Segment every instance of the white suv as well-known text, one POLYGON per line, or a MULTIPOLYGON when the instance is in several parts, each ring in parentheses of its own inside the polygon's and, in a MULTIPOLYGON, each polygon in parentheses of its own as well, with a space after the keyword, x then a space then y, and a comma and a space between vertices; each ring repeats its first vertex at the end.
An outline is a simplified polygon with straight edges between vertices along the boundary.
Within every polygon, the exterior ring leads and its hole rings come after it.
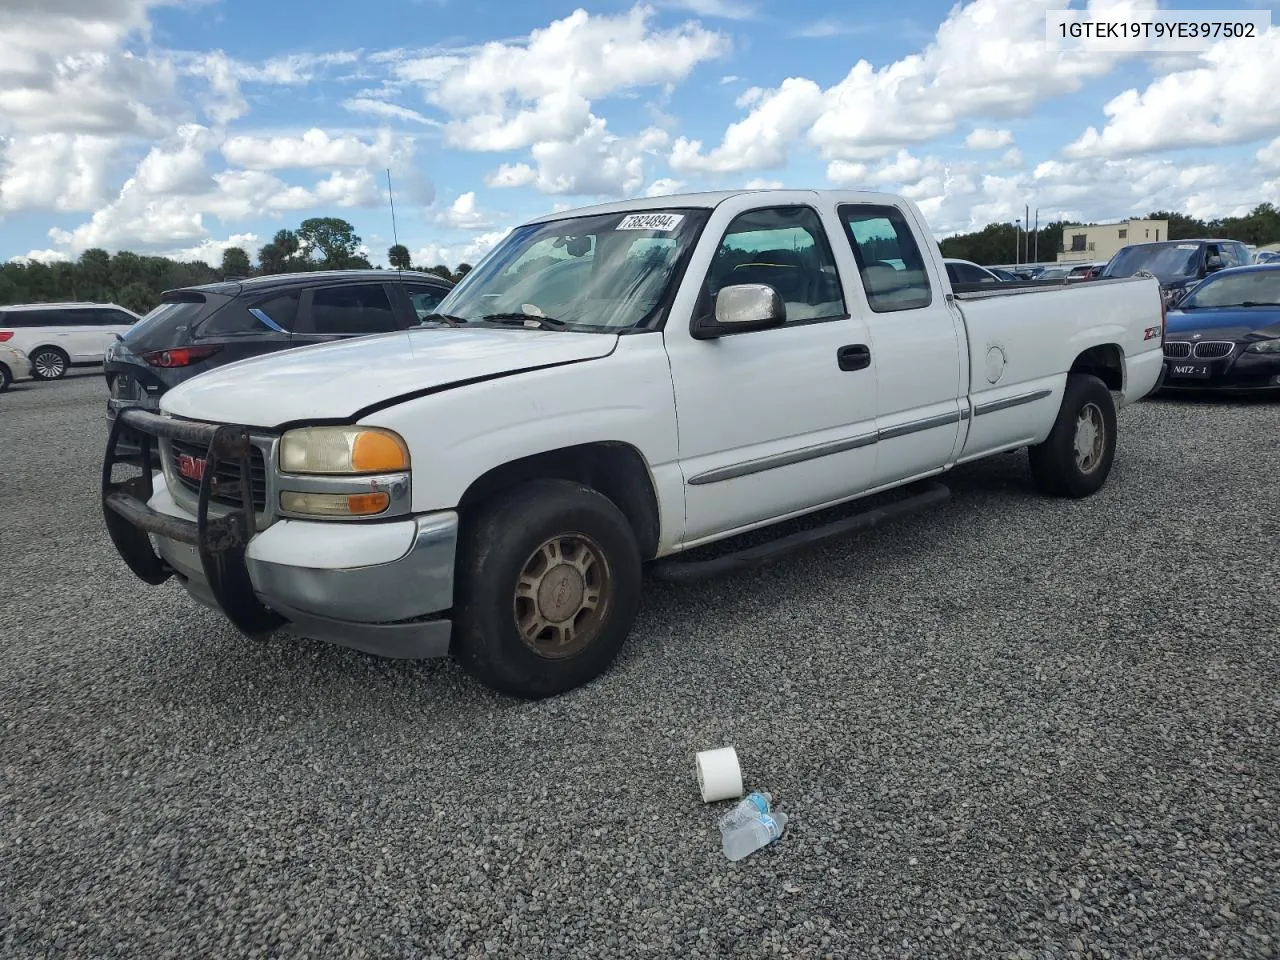
POLYGON ((102 363, 106 347, 141 318, 130 310, 114 304, 72 303, 43 303, 26 305, 0 306, 0 343, 25 353, 30 361, 32 375, 41 380, 57 379, 65 375, 70 366, 102 363))

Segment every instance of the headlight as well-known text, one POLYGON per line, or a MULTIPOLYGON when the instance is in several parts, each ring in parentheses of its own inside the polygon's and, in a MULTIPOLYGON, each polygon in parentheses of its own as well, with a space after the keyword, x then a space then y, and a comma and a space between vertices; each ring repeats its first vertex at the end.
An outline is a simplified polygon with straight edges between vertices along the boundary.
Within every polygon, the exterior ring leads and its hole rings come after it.
POLYGON ((1258 341, 1251 344, 1246 348, 1246 352, 1269 353, 1280 353, 1280 338, 1258 341))
POLYGON ((354 426, 327 426, 302 428, 288 431, 282 436, 279 449, 280 468, 285 473, 308 474, 374 474, 408 471, 410 464, 408 449, 401 437, 386 429, 354 426))

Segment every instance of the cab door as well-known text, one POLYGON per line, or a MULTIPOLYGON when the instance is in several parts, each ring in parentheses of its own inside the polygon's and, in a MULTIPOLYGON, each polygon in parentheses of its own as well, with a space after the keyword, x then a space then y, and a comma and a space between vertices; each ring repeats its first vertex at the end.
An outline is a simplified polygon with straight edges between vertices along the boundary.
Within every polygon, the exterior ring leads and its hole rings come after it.
POLYGON ((828 221, 810 203, 813 194, 796 192, 796 202, 762 208, 751 194, 733 198, 715 208, 693 257, 663 333, 671 367, 686 504, 685 546, 852 497, 870 486, 875 473, 875 375, 865 321, 850 315, 828 221), (785 305, 785 322, 775 327, 698 340, 691 333, 693 318, 714 315, 716 295, 730 285, 763 283, 775 288, 785 305))
POLYGON ((950 304, 936 245, 924 241, 921 225, 908 207, 884 202, 849 202, 836 204, 843 235, 841 239, 853 254, 862 283, 854 293, 856 309, 865 320, 877 369, 877 420, 878 452, 876 486, 891 484, 931 473, 951 464, 967 414, 968 343, 962 319, 950 304))

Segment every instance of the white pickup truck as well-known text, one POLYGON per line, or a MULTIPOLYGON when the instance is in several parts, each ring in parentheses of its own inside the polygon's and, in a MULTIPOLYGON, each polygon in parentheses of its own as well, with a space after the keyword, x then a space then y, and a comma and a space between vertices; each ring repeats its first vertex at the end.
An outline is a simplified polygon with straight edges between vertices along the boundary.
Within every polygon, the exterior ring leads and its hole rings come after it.
POLYGON ((155 585, 173 576, 252 637, 280 629, 390 657, 454 656, 485 684, 520 697, 543 697, 581 685, 607 668, 632 628, 646 562, 658 574, 686 579, 716 573, 936 502, 948 493, 934 478, 962 462, 1027 447, 1035 486, 1048 495, 1084 498, 1100 488, 1110 472, 1117 441, 1116 408, 1150 394, 1162 373, 1164 311, 1157 279, 1146 277, 1068 285, 1000 284, 960 293, 950 285, 939 250, 917 206, 898 196, 866 192, 765 190, 646 198, 551 214, 515 228, 445 299, 421 328, 249 359, 200 375, 165 394, 159 414, 132 410, 115 421, 103 468, 103 515, 117 549, 137 575, 155 585), (681 557, 694 548, 897 487, 909 495, 891 504, 709 559, 681 557), (163 470, 117 480, 119 426, 126 424, 158 449, 163 470))

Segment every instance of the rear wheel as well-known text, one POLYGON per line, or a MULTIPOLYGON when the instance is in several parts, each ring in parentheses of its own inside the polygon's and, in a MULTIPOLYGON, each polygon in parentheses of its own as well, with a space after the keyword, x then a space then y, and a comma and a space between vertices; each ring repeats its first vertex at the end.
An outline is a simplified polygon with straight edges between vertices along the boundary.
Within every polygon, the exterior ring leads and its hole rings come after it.
POLYGON ((69 367, 69 358, 65 353, 55 347, 43 347, 38 349, 30 355, 32 374, 35 378, 42 380, 53 380, 61 378, 65 375, 69 367))
POLYGON ((13 381, 12 373, 6 364, 0 363, 0 392, 7 391, 13 381))
POLYGON ((529 699, 551 696, 578 687, 604 672, 616 657, 634 622, 641 588, 641 557, 635 536, 623 513, 604 495, 580 484, 557 480, 539 480, 499 495, 465 518, 458 567, 458 602, 455 607, 454 655, 473 676, 498 691, 529 699))
POLYGON ((1044 442, 1029 449, 1030 466, 1036 486, 1044 494, 1057 497, 1082 498, 1094 494, 1104 485, 1112 467, 1116 445, 1117 421, 1115 405, 1111 392, 1099 378, 1087 374, 1069 374, 1059 414, 1052 431, 1044 442))

